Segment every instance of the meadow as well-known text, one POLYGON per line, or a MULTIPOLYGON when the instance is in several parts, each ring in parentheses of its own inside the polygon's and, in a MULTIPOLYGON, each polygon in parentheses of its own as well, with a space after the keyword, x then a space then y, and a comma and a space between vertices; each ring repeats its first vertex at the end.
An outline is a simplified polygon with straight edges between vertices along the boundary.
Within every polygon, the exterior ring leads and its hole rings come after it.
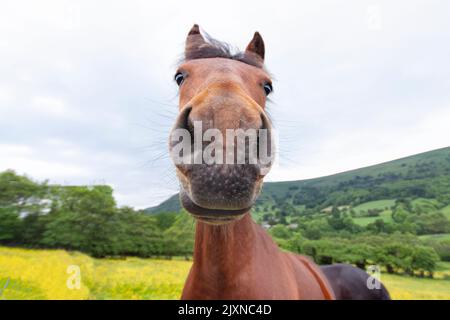
MULTIPOLYGON (((181 259, 166 260, 133 258, 115 259, 95 259, 80 253, 61 250, 37 250, 0 247, 0 299, 94 299, 179 299, 182 288, 192 262, 181 259), (74 288, 69 285, 67 280, 71 279, 70 266, 78 266, 80 270, 80 288, 74 288)), ((391 293, 393 299, 450 299, 450 263, 440 263, 435 275, 436 279, 423 279, 397 275, 382 274, 382 281, 391 293)))
POLYGON ((0 290, 8 283, 0 299, 91 299, 178 299, 191 264, 187 261, 129 258, 123 259, 95 259, 77 252, 69 252, 62 250, 32 250, 0 247, 0 290), (79 289, 67 285, 71 275, 69 266, 78 266, 80 270, 81 285, 79 289))

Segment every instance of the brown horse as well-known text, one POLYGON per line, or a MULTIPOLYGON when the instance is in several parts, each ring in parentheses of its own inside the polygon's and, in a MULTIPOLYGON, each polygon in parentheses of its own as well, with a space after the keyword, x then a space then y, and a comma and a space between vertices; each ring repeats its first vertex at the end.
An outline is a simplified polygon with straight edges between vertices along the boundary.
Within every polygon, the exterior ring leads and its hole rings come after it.
MULTIPOLYGON (((329 281, 319 267, 306 257, 281 251, 263 228, 252 220, 250 210, 260 191, 264 177, 272 163, 263 163, 258 156, 256 162, 239 164, 175 162, 177 174, 181 185, 180 198, 185 209, 197 219, 194 255, 194 261, 182 294, 182 299, 335 299, 335 294, 329 281)), ((271 131, 270 121, 265 111, 266 100, 272 89, 271 78, 264 68, 264 43, 259 33, 256 33, 244 52, 233 55, 227 46, 215 40, 203 37, 195 24, 186 38, 185 58, 176 72, 175 80, 179 86, 179 103, 180 113, 173 130, 182 129, 195 136, 195 123, 202 123, 201 134, 212 128, 226 136, 226 130, 250 129, 271 131)), ((171 139, 170 145, 171 155, 176 143, 171 139)), ((200 149, 205 151, 205 145, 202 141, 200 149)), ((258 139, 257 150, 261 147, 258 139)), ((191 158, 195 155, 186 152, 191 158)))

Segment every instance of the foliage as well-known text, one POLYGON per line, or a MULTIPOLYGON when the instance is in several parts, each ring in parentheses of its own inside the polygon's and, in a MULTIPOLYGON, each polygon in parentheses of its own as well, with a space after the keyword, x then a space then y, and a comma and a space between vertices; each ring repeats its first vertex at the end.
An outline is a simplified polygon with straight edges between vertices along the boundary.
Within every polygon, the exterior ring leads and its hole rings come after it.
POLYGON ((45 183, 41 184, 33 181, 26 177, 18 175, 11 171, 0 173, 0 188, 3 192, 0 197, 0 243, 12 245, 19 245, 38 248, 56 248, 81 251, 96 257, 119 256, 129 255, 145 257, 183 255, 187 258, 192 254, 193 246, 193 226, 192 219, 186 214, 168 214, 153 216, 127 207, 117 208, 113 195, 113 189, 108 186, 94 186, 90 187, 78 186, 49 186, 45 183))
POLYGON ((419 276, 420 277, 432 277, 436 269, 439 258, 434 247, 422 245, 420 240, 416 237, 412 235, 405 235, 398 233, 390 235, 385 234, 377 236, 365 234, 349 238, 322 238, 319 240, 310 240, 302 238, 298 233, 292 232, 286 235, 283 231, 282 238, 274 238, 283 249, 307 255, 311 257, 319 264, 346 263, 353 264, 363 269, 370 264, 375 264, 385 268, 388 273, 395 273, 419 276))

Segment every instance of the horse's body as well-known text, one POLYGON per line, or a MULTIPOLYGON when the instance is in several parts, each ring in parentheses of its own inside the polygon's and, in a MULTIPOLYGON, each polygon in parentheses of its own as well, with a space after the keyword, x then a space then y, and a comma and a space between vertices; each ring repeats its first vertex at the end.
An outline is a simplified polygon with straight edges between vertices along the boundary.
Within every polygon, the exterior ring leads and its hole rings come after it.
POLYGON ((390 296, 387 290, 381 282, 379 282, 380 287, 373 286, 370 290, 367 282, 373 282, 374 279, 370 279, 367 273, 360 269, 347 264, 334 264, 332 265, 325 265, 320 267, 322 271, 328 279, 337 299, 342 300, 390 300, 390 296))
POLYGON ((281 252, 265 230, 253 221, 250 214, 246 214, 241 220, 218 226, 199 222, 197 226, 195 243, 194 262, 186 282, 182 295, 182 299, 334 299, 333 291, 318 267, 307 258, 289 253, 281 252))
POLYGON ((226 46, 215 41, 206 41, 200 33, 198 26, 194 25, 187 37, 184 62, 179 66, 175 79, 180 88, 180 113, 171 134, 170 149, 181 185, 180 197, 183 207, 197 219, 194 258, 194 262, 183 291, 182 299, 328 299, 352 297, 352 290, 360 290, 365 283, 360 274, 353 272, 341 272, 340 268, 324 269, 325 273, 308 258, 281 251, 263 228, 253 221, 249 212, 261 189, 263 180, 272 163, 257 153, 256 158, 250 151, 252 145, 257 151, 272 150, 271 123, 265 111, 266 97, 272 90, 270 76, 264 69, 264 42, 257 32, 244 52, 232 55, 226 46), (244 163, 238 161, 240 148, 234 145, 235 138, 239 141, 238 136, 232 138, 231 148, 227 142, 223 143, 222 136, 228 136, 229 131, 267 132, 268 140, 259 136, 252 141, 248 136, 248 149, 244 138, 244 163), (178 138, 186 136, 194 136, 194 143, 190 142, 187 149, 179 149, 178 138), (212 153, 204 141, 196 142, 198 134, 217 144, 212 153), (352 283, 344 287, 334 278, 342 274, 352 283), (232 163, 216 161, 228 157, 230 150, 232 163), (232 153, 237 150, 238 156, 232 153))

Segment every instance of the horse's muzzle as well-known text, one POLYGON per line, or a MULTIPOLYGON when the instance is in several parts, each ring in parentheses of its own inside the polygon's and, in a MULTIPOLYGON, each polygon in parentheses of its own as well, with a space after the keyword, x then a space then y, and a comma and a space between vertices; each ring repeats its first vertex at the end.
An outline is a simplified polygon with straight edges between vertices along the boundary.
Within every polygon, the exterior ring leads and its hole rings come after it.
POLYGON ((253 205, 261 189, 263 179, 272 165, 274 152, 272 147, 273 143, 270 122, 263 109, 249 99, 243 99, 240 95, 234 96, 224 93, 208 99, 204 99, 197 104, 191 103, 182 108, 170 136, 169 146, 171 157, 177 169, 177 174, 181 184, 181 202, 185 209, 198 218, 203 220, 224 221, 234 220, 249 211, 253 205))

